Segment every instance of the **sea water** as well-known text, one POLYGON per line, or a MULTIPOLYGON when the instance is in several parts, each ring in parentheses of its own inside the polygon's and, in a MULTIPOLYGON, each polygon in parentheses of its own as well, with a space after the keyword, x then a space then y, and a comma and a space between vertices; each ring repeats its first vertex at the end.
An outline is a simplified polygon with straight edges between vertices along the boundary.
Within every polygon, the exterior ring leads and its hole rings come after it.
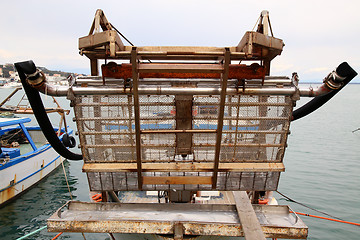
MULTIPOLYGON (((351 132, 360 127, 360 85, 351 84, 346 87, 321 108, 308 116, 291 123, 291 131, 284 160, 286 172, 282 173, 278 190, 282 193, 295 200, 316 209, 348 221, 360 223, 360 131, 351 132)), ((46 225, 46 219, 50 216, 70 198, 62 167, 61 166, 47 178, 13 202, 0 209, 0 239, 15 239, 46 225)), ((309 228, 309 239, 325 239, 329 240, 352 239, 360 239, 360 227, 356 226, 302 216, 301 218, 309 228)), ((81 172, 82 161, 69 161, 64 164, 69 183, 72 196, 74 200, 89 201, 89 189, 85 174, 81 172)), ((323 216, 323 215, 300 205, 287 201, 281 196, 275 193, 280 205, 289 205, 294 211, 323 216)), ((52 239, 56 234, 43 230, 26 239, 52 239)), ((63 233, 59 239, 84 239, 80 233, 63 233)), ((86 239, 110 239, 106 234, 85 234, 86 239)), ((60 98, 60 104, 65 108, 69 108, 69 102, 64 98, 60 98)), ((9 89, 0 89, 0 94, 2 98, 9 93, 9 89)), ((303 98, 297 103, 299 107, 311 99, 303 98)), ((75 124, 71 122, 72 116, 67 117, 69 126, 75 129, 75 124)), ((51 97, 46 97, 45 102, 51 102, 51 97)), ((309 87, 304 84, 300 87, 309 87)), ((59 124, 54 119, 54 124, 59 124)))

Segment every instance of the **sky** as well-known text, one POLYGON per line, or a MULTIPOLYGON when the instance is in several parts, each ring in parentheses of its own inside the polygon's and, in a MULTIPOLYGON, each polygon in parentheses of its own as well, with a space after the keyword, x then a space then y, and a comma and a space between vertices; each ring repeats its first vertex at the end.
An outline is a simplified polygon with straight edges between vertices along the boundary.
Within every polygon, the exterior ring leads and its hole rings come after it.
MULTIPOLYGON (((262 10, 269 10, 274 36, 283 40, 285 44, 282 54, 272 61, 271 75, 291 76, 292 72, 297 72, 301 82, 319 82, 342 62, 347 61, 356 71, 360 73, 360 13, 360 1, 356 0, 328 1, 322 0, 311 1, 273 0, 242 1, 226 0, 199 0, 195 1, 185 0, 180 1, 170 0, 118 1, 66 0, 59 1, 49 0, 2 0, 0 4, 0 21, 1 25, 0 46, 0 64, 17 62, 32 59, 36 65, 50 69, 89 74, 89 62, 87 58, 78 54, 78 38, 88 35, 97 8, 102 9, 110 22, 131 41, 138 46, 214 46, 219 47, 236 46, 246 31, 252 30, 262 10)), ((360 82, 359 75, 354 82, 360 82)))

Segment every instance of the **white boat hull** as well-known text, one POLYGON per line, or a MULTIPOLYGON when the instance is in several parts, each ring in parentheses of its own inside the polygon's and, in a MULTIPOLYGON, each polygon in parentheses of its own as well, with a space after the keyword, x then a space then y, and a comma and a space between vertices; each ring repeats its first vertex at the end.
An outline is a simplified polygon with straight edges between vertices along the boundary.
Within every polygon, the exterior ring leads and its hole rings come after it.
POLYGON ((31 153, 23 159, 24 155, 18 157, 18 161, 11 166, 7 166, 6 168, 0 167, 0 174, 1 178, 0 185, 0 205, 2 205, 18 196, 40 181, 44 178, 55 169, 59 166, 64 159, 58 155, 51 146, 47 144, 40 148, 36 151, 31 153))

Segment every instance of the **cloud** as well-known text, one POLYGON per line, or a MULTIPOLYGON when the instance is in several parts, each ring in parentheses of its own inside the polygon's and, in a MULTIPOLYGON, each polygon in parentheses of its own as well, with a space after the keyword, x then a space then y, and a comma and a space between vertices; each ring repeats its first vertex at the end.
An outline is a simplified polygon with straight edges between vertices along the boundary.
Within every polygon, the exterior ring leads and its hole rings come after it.
POLYGON ((357 43, 360 38, 360 29, 355 23, 360 22, 360 16, 357 12, 360 6, 360 1, 343 0, 341 5, 337 2, 331 2, 323 0, 315 1, 260 0, 247 2, 231 0, 213 1, 166 1, 162 0, 148 1, 143 0, 135 1, 118 1, 110 0, 103 4, 96 0, 80 1, 63 0, 59 2, 34 0, 28 1, 20 0, 15 2, 5 1, 2 5, 2 9, 6 9, 0 16, 4 36, 1 40, 0 62, 10 62, 33 59, 45 66, 70 69, 89 69, 88 58, 79 56, 77 46, 78 38, 86 35, 90 28, 96 9, 102 8, 108 19, 113 24, 137 46, 153 45, 236 46, 245 32, 252 29, 262 10, 269 9, 272 28, 275 36, 284 40, 285 45, 283 53, 272 62, 271 74, 291 76, 296 70, 303 79, 323 79, 323 74, 334 68, 343 61, 347 61, 356 67, 360 67, 360 50, 357 43))

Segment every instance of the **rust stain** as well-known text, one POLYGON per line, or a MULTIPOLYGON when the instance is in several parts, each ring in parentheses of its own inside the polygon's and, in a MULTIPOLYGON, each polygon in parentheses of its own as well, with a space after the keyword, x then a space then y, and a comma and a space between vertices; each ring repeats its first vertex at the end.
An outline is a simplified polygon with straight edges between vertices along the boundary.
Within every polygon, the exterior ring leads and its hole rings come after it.
POLYGON ((0 195, 1 203, 2 203, 10 199, 15 196, 15 187, 13 183, 8 185, 12 187, 10 187, 7 189, 1 192, 0 195))
POLYGON ((42 160, 42 165, 39 167, 41 168, 40 172, 40 179, 44 178, 43 177, 43 171, 42 167, 43 168, 45 164, 44 165, 44 160, 42 160))

